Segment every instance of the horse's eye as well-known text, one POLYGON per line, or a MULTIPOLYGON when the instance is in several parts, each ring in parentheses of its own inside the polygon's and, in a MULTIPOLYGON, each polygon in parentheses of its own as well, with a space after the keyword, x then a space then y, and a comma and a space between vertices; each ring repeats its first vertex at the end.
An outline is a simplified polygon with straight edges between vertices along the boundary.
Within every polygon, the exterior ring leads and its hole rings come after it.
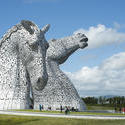
POLYGON ((37 51, 38 50, 38 46, 36 42, 35 44, 29 45, 32 50, 33 51, 37 51))
POLYGON ((78 33, 75 35, 81 36, 79 37, 83 37, 86 36, 82 33, 78 33))
POLYGON ((76 33, 77 36, 80 36, 82 34, 80 33, 76 33))

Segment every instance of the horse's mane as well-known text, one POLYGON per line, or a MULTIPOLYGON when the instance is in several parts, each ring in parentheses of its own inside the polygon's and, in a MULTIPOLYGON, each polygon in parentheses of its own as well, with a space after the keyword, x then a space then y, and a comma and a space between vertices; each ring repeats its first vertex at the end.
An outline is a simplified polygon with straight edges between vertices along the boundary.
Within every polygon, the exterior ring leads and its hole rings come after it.
POLYGON ((10 38, 13 33, 17 32, 18 28, 17 26, 18 24, 14 26, 5 33, 5 35, 3 35, 2 39, 0 41, 0 48, 4 42, 8 39, 10 38))
POLYGON ((5 36, 4 34, 0 41, 0 48, 4 42, 11 37, 11 35, 19 30, 21 30, 23 25, 23 28, 27 30, 30 34, 33 34, 34 33, 32 29, 31 30, 30 26, 35 26, 35 24, 33 22, 25 20, 22 20, 21 23, 17 24, 10 29, 5 33, 5 36))

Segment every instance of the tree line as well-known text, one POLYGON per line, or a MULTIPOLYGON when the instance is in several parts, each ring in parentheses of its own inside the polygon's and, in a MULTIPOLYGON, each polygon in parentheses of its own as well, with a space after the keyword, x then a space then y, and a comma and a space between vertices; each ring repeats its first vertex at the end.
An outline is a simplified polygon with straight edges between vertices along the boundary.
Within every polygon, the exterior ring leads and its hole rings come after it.
POLYGON ((106 105, 116 107, 125 107, 125 97, 123 96, 118 96, 107 98, 104 96, 99 96, 101 97, 96 98, 98 97, 88 97, 82 98, 85 103, 85 104, 90 105, 88 104, 93 105, 97 105, 95 104, 102 105, 106 105))

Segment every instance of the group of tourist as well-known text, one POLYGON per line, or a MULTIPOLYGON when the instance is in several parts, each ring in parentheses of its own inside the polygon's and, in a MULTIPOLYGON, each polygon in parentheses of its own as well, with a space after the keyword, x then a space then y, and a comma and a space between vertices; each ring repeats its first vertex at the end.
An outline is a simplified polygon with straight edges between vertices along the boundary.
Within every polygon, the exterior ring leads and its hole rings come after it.
MULTIPOLYGON (((69 106, 65 106, 65 109, 61 104, 60 109, 61 114, 63 111, 64 111, 66 115, 70 113, 70 111, 77 111, 74 107, 70 108, 69 106)), ((44 110, 44 109, 43 105, 39 104, 39 109, 40 111, 44 110)), ((48 110, 51 110, 51 107, 48 107, 48 110)))

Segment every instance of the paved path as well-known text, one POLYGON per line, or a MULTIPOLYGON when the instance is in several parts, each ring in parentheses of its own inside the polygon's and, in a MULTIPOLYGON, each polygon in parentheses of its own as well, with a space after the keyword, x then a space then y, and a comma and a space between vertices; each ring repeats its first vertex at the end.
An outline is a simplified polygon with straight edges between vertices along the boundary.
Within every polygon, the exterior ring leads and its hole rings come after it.
POLYGON ((71 115, 57 114, 44 113, 34 112, 29 112, 15 111, 0 111, 0 114, 17 115, 28 116, 34 116, 49 117, 64 118, 69 118, 84 119, 125 119, 125 116, 107 116, 95 115, 97 116, 93 115, 71 115))

